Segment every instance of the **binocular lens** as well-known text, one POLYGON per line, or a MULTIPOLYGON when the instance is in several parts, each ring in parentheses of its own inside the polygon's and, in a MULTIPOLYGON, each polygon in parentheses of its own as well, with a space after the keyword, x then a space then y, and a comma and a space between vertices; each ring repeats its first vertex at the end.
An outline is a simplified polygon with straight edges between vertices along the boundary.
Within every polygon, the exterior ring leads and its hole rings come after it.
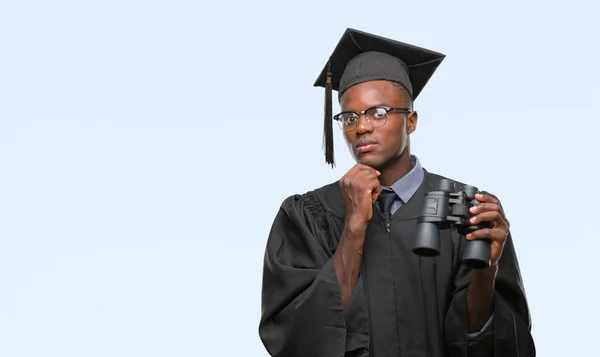
POLYGON ((433 223, 425 222, 421 222, 417 227, 416 237, 415 242, 416 243, 413 248, 413 253, 422 256, 431 257, 438 256, 440 251, 440 235, 438 227, 433 223))

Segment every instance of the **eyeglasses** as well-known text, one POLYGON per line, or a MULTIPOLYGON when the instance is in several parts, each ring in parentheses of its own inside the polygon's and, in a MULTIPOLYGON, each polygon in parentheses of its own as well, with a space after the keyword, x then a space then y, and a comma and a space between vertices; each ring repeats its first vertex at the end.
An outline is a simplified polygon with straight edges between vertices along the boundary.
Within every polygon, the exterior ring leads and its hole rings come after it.
POLYGON ((386 124, 389 112, 398 112, 407 114, 412 111, 408 108, 397 108, 381 106, 376 106, 361 112, 347 111, 342 112, 334 116, 333 119, 337 121, 341 129, 345 131, 351 131, 355 130, 359 122, 360 116, 364 114, 367 122, 372 128, 380 127, 386 124))

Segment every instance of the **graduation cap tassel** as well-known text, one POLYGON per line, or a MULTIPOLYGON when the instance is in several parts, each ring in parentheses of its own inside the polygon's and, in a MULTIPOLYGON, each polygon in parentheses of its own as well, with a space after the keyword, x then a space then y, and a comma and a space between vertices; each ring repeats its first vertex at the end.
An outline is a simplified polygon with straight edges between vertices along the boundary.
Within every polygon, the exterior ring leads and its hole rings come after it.
POLYGON ((332 74, 328 70, 325 88, 325 104, 324 125, 324 129, 325 153, 326 163, 331 165, 333 169, 334 165, 335 167, 334 158, 333 138, 332 117, 332 74))

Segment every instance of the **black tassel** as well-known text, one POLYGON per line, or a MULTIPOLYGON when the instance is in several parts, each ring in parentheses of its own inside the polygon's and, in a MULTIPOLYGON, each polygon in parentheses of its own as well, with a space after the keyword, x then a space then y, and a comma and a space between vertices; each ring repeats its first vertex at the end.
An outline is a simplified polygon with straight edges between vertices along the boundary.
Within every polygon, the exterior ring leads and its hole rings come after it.
POLYGON ((332 114, 332 74, 328 70, 325 88, 324 132, 324 137, 325 153, 326 163, 331 165, 333 169, 335 165, 334 160, 333 134, 332 121, 333 121, 332 114))

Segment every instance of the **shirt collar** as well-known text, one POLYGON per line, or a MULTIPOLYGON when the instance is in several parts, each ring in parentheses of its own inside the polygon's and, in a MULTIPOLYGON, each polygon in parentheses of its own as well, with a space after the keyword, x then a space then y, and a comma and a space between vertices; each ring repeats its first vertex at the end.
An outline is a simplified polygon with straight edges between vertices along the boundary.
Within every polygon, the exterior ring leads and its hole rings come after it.
POLYGON ((424 176, 424 172, 421 166, 420 161, 415 155, 411 155, 411 161, 413 168, 404 176, 390 186, 383 186, 382 189, 389 189, 393 190, 396 194, 402 201, 404 203, 408 202, 420 186, 423 180, 424 176))

